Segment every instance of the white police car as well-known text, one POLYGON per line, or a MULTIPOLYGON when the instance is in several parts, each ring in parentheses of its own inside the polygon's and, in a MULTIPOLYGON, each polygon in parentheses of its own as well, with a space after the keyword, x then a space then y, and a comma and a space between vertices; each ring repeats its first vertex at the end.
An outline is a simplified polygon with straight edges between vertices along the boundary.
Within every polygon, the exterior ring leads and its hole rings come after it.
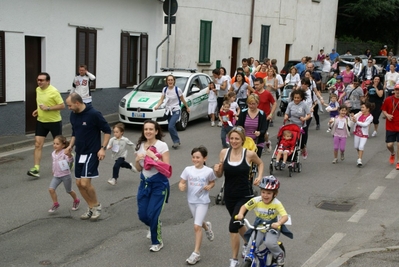
POLYGON ((202 73, 197 73, 195 69, 178 69, 168 68, 161 71, 148 77, 130 92, 122 98, 119 104, 119 120, 126 124, 142 124, 148 119, 156 121, 161 125, 167 125, 168 123, 164 113, 164 103, 156 111, 154 108, 161 97, 162 91, 166 84, 166 77, 171 74, 176 78, 176 86, 180 88, 187 103, 190 109, 189 114, 182 103, 182 107, 181 120, 176 124, 177 130, 182 131, 186 129, 188 122, 199 118, 206 117, 208 112, 208 96, 206 92, 211 79, 209 75, 202 73))

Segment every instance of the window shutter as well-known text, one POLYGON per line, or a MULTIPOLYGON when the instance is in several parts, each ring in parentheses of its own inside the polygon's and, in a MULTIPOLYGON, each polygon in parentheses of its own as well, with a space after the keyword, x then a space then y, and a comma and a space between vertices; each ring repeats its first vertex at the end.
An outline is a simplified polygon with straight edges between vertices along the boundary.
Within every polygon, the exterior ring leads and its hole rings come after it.
POLYGON ((5 58, 5 50, 4 31, 0 31, 0 103, 4 103, 5 101, 5 58))
POLYGON ((148 35, 146 34, 141 34, 140 37, 140 70, 139 74, 140 80, 139 82, 143 81, 147 76, 148 62, 148 35))
POLYGON ((121 58, 120 63, 121 61, 120 72, 120 87, 127 87, 128 85, 128 79, 127 74, 129 73, 129 69, 128 58, 129 60, 130 34, 127 32, 122 32, 121 35, 121 58))
MULTIPOLYGON (((77 28, 77 37, 76 66, 76 70, 78 70, 79 66, 83 64, 87 65, 88 71, 96 75, 96 37, 97 31, 92 29, 82 28, 77 28)), ((95 87, 96 80, 90 82, 90 89, 94 89, 95 87)))

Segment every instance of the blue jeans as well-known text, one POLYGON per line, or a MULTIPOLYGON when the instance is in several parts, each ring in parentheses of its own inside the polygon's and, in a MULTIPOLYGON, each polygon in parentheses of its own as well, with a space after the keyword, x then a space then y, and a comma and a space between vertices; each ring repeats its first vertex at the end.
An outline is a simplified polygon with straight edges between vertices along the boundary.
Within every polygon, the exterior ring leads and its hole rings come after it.
POLYGON ((233 127, 232 127, 228 125, 226 126, 227 125, 222 125, 221 130, 221 136, 222 144, 223 148, 228 148, 228 146, 226 141, 226 137, 227 135, 233 127))
POLYGON ((177 132, 176 125, 176 124, 180 117, 180 110, 176 111, 173 111, 171 115, 170 113, 168 116, 168 130, 172 139, 173 143, 180 143, 180 140, 177 132))
POLYGON ((113 174, 112 178, 118 179, 119 177, 119 171, 121 167, 123 168, 132 169, 131 165, 127 162, 126 162, 124 157, 119 157, 116 161, 115 159, 115 163, 113 167, 113 174))

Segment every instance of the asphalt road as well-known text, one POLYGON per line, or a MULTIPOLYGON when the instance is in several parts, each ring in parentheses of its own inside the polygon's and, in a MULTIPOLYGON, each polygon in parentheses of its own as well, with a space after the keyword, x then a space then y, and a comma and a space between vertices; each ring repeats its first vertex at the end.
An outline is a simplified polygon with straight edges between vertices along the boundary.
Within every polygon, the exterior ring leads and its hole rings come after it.
MULTIPOLYGON (((51 146, 44 147, 40 179, 34 179, 25 174, 33 162, 31 147, 0 154, 0 158, 5 156, 9 161, 1 164, 2 169, 0 188, 1 213, 0 228, 0 266, 90 266, 186 266, 185 259, 191 254, 194 245, 193 222, 188 207, 185 193, 178 191, 179 176, 185 166, 191 165, 190 151, 195 146, 204 145, 209 149, 208 166, 216 163, 221 149, 220 128, 212 126, 204 119, 189 124, 187 130, 179 133, 183 145, 177 150, 171 149, 171 161, 174 173, 171 179, 171 197, 162 214, 164 247, 159 253, 149 252, 150 241, 146 237, 146 227, 138 220, 137 213, 136 196, 139 179, 138 175, 122 169, 117 186, 110 186, 106 181, 111 176, 113 163, 110 151, 100 166, 100 177, 94 181, 98 196, 103 206, 102 218, 97 222, 81 221, 79 217, 87 207, 83 201, 78 211, 71 211, 72 200, 61 185, 57 190, 61 206, 57 212, 50 215, 47 211, 51 206, 51 200, 47 189, 51 179, 51 146)), ((399 182, 398 173, 388 162, 388 154, 384 142, 384 130, 380 131, 378 136, 367 141, 362 169, 356 167, 356 153, 353 147, 353 138, 348 139, 345 161, 332 165, 332 137, 325 132, 328 115, 322 114, 322 130, 316 132, 314 122, 310 130, 308 159, 303 161, 302 173, 294 173, 290 179, 287 171, 274 173, 282 183, 279 197, 292 219, 290 229, 294 234, 294 239, 281 238, 287 250, 286 266, 314 267, 355 266, 365 266, 383 260, 388 260, 379 266, 397 266, 397 257, 391 254, 382 259, 378 258, 384 253, 366 254, 372 259, 361 263, 366 257, 344 258, 350 253, 357 254, 365 249, 382 248, 398 245, 399 233, 397 206, 399 198, 397 191, 399 182), (317 207, 322 201, 339 205, 354 205, 347 211, 324 210, 317 207)), ((205 237, 201 249, 201 260, 197 266, 229 266, 230 250, 228 227, 228 213, 223 205, 215 205, 212 200, 206 219, 212 222, 216 240, 209 242, 205 237)), ((127 127, 125 136, 135 142, 139 135, 141 127, 127 127)), ((281 118, 276 118, 275 127, 269 129, 274 146, 281 118)), ((265 175, 272 155, 265 153, 262 157, 265 164, 265 175)), ((213 200, 222 185, 220 178, 211 193, 213 200)), ((171 139, 166 131, 165 139, 171 147, 171 139)))

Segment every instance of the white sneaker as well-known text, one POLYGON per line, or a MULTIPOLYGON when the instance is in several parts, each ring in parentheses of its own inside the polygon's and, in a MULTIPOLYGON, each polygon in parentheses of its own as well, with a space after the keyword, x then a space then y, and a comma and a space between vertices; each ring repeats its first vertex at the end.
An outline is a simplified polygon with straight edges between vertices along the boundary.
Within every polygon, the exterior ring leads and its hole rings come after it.
POLYGON ((214 127, 215 126, 215 122, 213 121, 211 121, 211 127, 214 127))
POLYGON ((222 127, 222 122, 220 120, 218 123, 218 127, 222 127))
POLYGON ((151 233, 150 229, 149 229, 146 236, 147 239, 151 239, 151 233))
POLYGON ((132 168, 130 169, 133 173, 137 173, 138 172, 134 165, 132 164, 134 163, 129 163, 132 168))
POLYGON ((335 159, 331 162, 334 164, 338 163, 338 159, 337 158, 333 158, 335 159))
POLYGON ((373 130, 372 137, 374 137, 378 134, 376 133, 378 132, 374 131, 373 130))
POLYGON ((362 166, 362 161, 363 160, 359 159, 357 161, 357 166, 360 167, 362 166))
POLYGON ((237 267, 239 264, 238 260, 232 259, 230 259, 230 263, 229 267, 237 267))
POLYGON ((90 210, 92 211, 92 216, 90 218, 91 221, 96 221, 101 215, 100 209, 101 211, 101 209, 96 208, 98 207, 94 207, 90 210))
POLYGON ((160 244, 152 245, 151 244, 150 251, 155 252, 156 252, 160 251, 163 247, 163 243, 158 243, 160 244))
POLYGON ((214 239, 214 234, 212 230, 212 226, 211 222, 207 221, 209 222, 204 223, 207 225, 208 230, 205 231, 206 235, 206 237, 207 237, 209 241, 213 241, 214 239))
POLYGON ((328 133, 332 130, 330 128, 325 131, 328 133))
POLYGON ((188 264, 193 265, 197 263, 200 259, 200 255, 194 252, 192 252, 192 253, 188 259, 186 261, 188 264))
POLYGON ((108 181, 109 184, 113 186, 116 185, 117 182, 115 178, 110 178, 108 181))

